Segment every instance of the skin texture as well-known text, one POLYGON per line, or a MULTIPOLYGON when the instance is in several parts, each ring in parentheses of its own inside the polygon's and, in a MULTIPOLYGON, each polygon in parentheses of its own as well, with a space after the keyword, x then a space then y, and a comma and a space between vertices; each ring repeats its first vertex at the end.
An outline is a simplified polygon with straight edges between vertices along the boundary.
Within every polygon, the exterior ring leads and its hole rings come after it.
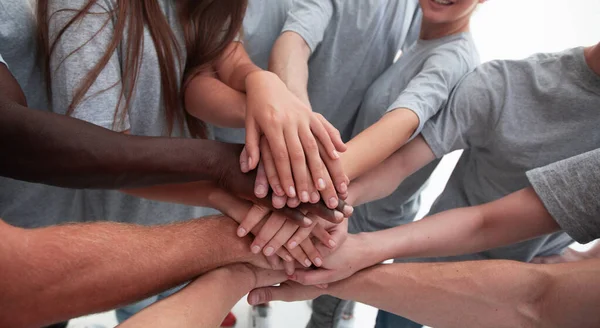
POLYGON ((286 282, 280 286, 258 289, 251 292, 248 298, 250 304, 258 304, 274 300, 292 301, 312 299, 325 293, 343 299, 352 299, 402 316, 425 325, 435 327, 553 327, 595 327, 600 325, 600 318, 597 314, 597 305, 600 300, 600 282, 597 278, 600 273, 600 260, 587 260, 573 263, 552 265, 536 265, 507 261, 474 261, 466 262, 380 265, 364 270, 349 278, 323 289, 286 282))

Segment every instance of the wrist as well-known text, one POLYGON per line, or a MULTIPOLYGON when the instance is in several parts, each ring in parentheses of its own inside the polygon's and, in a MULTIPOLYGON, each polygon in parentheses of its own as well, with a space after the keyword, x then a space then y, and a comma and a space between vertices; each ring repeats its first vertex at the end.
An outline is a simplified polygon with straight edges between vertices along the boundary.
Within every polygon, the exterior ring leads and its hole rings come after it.
POLYGON ((233 282, 246 292, 248 292, 253 289, 256 285, 256 275, 252 269, 248 265, 237 263, 239 264, 234 264, 221 268, 223 271, 223 275, 227 276, 228 282, 231 283, 233 282))
POLYGON ((271 79, 275 78, 279 79, 279 78, 275 73, 268 71, 263 70, 257 67, 258 68, 248 71, 244 78, 246 89, 247 90, 251 89, 254 85, 261 84, 261 79, 271 79))
POLYGON ((360 233, 354 235, 358 243, 362 246, 358 248, 359 250, 357 257, 360 263, 360 270, 369 267, 387 260, 387 258, 382 258, 380 250, 378 246, 376 238, 374 233, 360 233))

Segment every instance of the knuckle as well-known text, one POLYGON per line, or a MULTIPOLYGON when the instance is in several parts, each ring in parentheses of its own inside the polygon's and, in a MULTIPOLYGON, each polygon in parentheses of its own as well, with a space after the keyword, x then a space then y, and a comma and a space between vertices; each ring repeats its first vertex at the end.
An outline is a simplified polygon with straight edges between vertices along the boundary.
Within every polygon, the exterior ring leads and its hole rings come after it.
POLYGON ((287 151, 283 150, 278 150, 273 153, 273 157, 278 161, 281 161, 288 160, 288 155, 287 151))

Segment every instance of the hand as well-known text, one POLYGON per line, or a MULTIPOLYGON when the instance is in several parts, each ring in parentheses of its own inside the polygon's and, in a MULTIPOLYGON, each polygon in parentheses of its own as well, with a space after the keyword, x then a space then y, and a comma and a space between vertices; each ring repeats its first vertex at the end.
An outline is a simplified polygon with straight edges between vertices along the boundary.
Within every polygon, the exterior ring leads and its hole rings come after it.
MULTIPOLYGON (((254 182, 256 178, 256 172, 251 172, 247 174, 241 173, 237 166, 239 155, 243 148, 243 145, 239 145, 222 143, 218 143, 219 147, 219 158, 221 170, 219 173, 218 183, 220 187, 243 199, 249 200, 254 203, 268 208, 272 208, 272 203, 270 197, 262 198, 256 197, 253 190, 254 182)), ((333 222, 341 222, 345 216, 342 212, 330 210, 321 202, 316 204, 304 204, 300 209, 308 212, 315 213, 327 220, 333 222)), ((301 211, 292 209, 284 206, 281 210, 287 217, 294 220, 301 226, 308 226, 310 225, 301 211)), ((341 201, 339 207, 342 207, 343 211, 351 213, 352 208, 341 201)))
MULTIPOLYGON (((304 203, 316 203, 322 198, 330 209, 335 209, 339 205, 337 193, 341 193, 341 198, 344 199, 348 189, 349 181, 348 177, 344 173, 341 160, 332 160, 326 156, 324 148, 318 143, 319 152, 325 163, 319 165, 324 173, 322 178, 317 180, 315 185, 309 184, 306 191, 299 192, 295 198, 304 203), (334 184, 338 186, 336 191, 334 184)), ((284 193, 276 191, 281 189, 278 173, 271 149, 270 145, 266 138, 262 137, 260 143, 261 154, 262 158, 260 163, 255 186, 255 193, 257 197, 265 197, 270 186, 275 192, 275 196, 280 197, 288 196, 284 193)), ((312 178, 312 172, 304 172, 303 170, 302 174, 312 178)), ((273 206, 277 206, 275 202, 273 206)))
POLYGON ((531 263, 538 264, 550 264, 567 263, 581 261, 589 259, 594 258, 594 255, 590 254, 587 252, 578 252, 571 248, 566 248, 562 254, 558 255, 551 256, 545 257, 537 257, 532 260, 531 263))
POLYGON ((319 190, 325 189, 326 176, 319 153, 316 137, 323 145, 329 157, 339 159, 338 151, 345 152, 345 147, 337 131, 314 115, 310 109, 288 90, 284 83, 273 73, 262 71, 249 74, 246 78, 247 108, 246 117, 246 137, 247 157, 241 157, 241 166, 243 171, 248 171, 256 168, 260 159, 259 139, 264 133, 275 155, 275 164, 281 184, 275 186, 274 192, 279 195, 287 194, 290 198, 309 192, 308 185, 312 183, 319 190), (310 181, 307 172, 312 174, 314 181, 310 181), (306 166, 307 161, 310 171, 306 166))
MULTIPOLYGON (((375 245, 369 245, 365 238, 365 234, 358 234, 354 235, 349 235, 345 243, 338 248, 333 255, 326 257, 324 262, 322 268, 316 270, 302 271, 295 272, 289 279, 304 285, 322 285, 327 284, 345 279, 351 276, 355 273, 365 268, 375 265, 370 257, 371 252, 369 248, 375 247, 375 245)), ((322 253, 326 250, 321 248, 322 253)))
POLYGON ((250 305, 257 305, 279 300, 280 301, 291 302, 295 301, 312 300, 327 293, 327 288, 318 288, 314 286, 306 286, 293 282, 288 281, 280 284, 280 286, 274 287, 265 287, 254 289, 248 294, 247 300, 250 305))
POLYGON ((250 283, 251 289, 272 286, 286 281, 288 279, 284 271, 272 270, 261 268, 247 264, 241 264, 234 264, 223 267, 221 270, 229 271, 234 277, 238 278, 230 283, 238 283, 239 278, 244 278, 249 279, 250 283))

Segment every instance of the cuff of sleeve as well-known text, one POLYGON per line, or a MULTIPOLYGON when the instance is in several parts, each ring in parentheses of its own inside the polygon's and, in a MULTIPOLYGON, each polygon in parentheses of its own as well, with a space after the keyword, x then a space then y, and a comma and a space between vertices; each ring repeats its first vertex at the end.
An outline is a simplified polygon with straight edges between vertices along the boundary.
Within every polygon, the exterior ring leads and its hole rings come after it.
POLYGON ((579 243, 584 244, 595 240, 595 238, 589 234, 579 220, 570 215, 571 212, 563 206, 561 199, 554 191, 552 186, 559 186, 548 179, 544 168, 539 168, 527 172, 526 174, 528 179, 538 196, 541 200, 545 207, 553 218, 566 233, 579 243))
POLYGON ((419 121, 418 127, 415 131, 410 137, 408 141, 409 141, 413 140, 416 136, 420 134, 424 127, 425 121, 425 120, 422 114, 418 111, 413 109, 413 108, 417 108, 416 106, 412 104, 402 103, 395 103, 386 110, 386 114, 401 108, 410 110, 411 111, 416 115, 419 121))
POLYGON ((307 28, 300 24, 296 23, 285 25, 281 33, 288 32, 292 32, 296 33, 302 37, 305 41, 310 49, 310 53, 312 54, 318 46, 319 42, 312 36, 307 28))
POLYGON ((438 159, 443 157, 447 152, 443 147, 443 143, 434 132, 431 128, 426 125, 424 125, 421 132, 420 132, 424 139, 431 149, 433 153, 438 159))

